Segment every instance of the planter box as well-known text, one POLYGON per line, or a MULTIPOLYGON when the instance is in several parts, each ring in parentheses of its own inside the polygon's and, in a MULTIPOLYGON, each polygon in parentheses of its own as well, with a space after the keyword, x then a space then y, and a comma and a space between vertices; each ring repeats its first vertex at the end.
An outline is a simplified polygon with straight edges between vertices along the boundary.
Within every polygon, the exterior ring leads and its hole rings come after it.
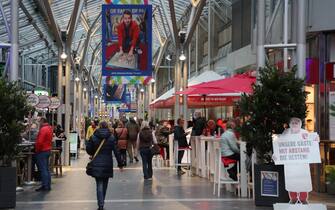
POLYGON ((16 168, 14 167, 0 167, 0 209, 2 209, 15 208, 16 204, 16 168))
POLYGON ((331 183, 333 184, 329 184, 325 185, 327 186, 327 193, 333 195, 335 195, 335 183, 331 183))
POLYGON ((258 164, 254 164, 255 173, 254 177, 255 185, 254 183, 255 189, 255 206, 272 206, 276 203, 287 203, 289 200, 288 193, 285 189, 284 169, 283 165, 276 165, 258 164))

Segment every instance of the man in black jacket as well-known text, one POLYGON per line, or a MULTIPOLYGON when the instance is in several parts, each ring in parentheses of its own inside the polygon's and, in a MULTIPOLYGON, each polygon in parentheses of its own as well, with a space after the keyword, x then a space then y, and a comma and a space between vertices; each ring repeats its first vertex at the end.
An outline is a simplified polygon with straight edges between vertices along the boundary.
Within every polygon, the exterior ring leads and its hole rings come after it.
POLYGON ((193 123, 193 127, 192 131, 191 136, 200 136, 203 132, 203 131, 206 126, 206 119, 202 117, 201 118, 201 113, 199 112, 195 112, 194 114, 193 123))
MULTIPOLYGON (((185 131, 183 127, 184 121, 184 120, 179 118, 177 121, 177 126, 175 126, 174 133, 174 140, 177 141, 178 141, 178 147, 181 148, 189 147, 186 137, 188 134, 189 133, 185 133, 185 131)), ((180 150, 179 152, 178 150, 178 164, 181 164, 181 160, 182 160, 184 154, 184 150, 180 150)), ((185 172, 181 170, 181 166, 178 166, 177 169, 178 175, 181 175, 185 173, 185 172)))

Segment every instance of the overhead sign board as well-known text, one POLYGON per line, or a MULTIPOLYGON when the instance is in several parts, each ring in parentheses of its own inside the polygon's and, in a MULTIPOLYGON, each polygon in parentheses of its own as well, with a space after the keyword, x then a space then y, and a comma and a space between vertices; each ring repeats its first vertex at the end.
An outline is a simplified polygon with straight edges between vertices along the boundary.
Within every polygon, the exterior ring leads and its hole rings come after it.
POLYGON ((39 103, 35 106, 38 108, 48 108, 51 103, 51 101, 49 97, 45 95, 40 95, 39 97, 38 95, 39 101, 39 103))
POLYGON ((55 109, 59 108, 59 107, 61 104, 60 98, 59 100, 57 97, 53 97, 51 98, 50 99, 50 103, 49 108, 51 109, 55 109))
POLYGON ((34 94, 30 94, 27 98, 27 101, 28 105, 35 107, 39 102, 39 98, 38 96, 34 94))

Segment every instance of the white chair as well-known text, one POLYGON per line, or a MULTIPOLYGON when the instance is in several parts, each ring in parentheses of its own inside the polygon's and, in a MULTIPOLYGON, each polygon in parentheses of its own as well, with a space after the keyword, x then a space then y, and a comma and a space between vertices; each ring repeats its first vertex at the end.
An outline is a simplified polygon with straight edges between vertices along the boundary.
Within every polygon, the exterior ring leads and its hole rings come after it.
POLYGON ((213 192, 214 196, 216 192, 216 185, 217 187, 217 196, 220 197, 221 191, 221 184, 225 184, 228 188, 228 185, 236 185, 237 187, 237 193, 239 197, 240 195, 240 185, 239 168, 238 166, 237 169, 237 179, 236 181, 230 178, 227 170, 234 166, 236 163, 239 167, 239 163, 238 161, 234 163, 229 164, 228 167, 225 167, 221 160, 221 153, 220 149, 218 149, 217 154, 218 154, 215 159, 215 167, 213 192))

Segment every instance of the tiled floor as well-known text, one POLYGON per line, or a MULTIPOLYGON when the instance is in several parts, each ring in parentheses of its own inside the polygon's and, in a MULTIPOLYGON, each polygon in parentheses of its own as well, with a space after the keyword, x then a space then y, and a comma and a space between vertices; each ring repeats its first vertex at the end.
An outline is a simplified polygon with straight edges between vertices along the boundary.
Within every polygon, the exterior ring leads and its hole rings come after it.
MULTIPOLYGON (((114 179, 110 179, 106 200, 105 209, 140 210, 149 210, 153 209, 168 210, 200 209, 203 210, 210 209, 231 210, 235 209, 244 210, 269 210, 273 207, 256 207, 251 199, 240 199, 228 192, 223 192, 220 198, 212 195, 212 184, 205 179, 197 177, 192 177, 185 175, 178 177, 173 169, 166 168, 154 170, 154 177, 153 181, 143 181, 140 163, 131 165, 121 173, 120 171, 116 170, 114 179)), ((97 208, 96 202, 95 185, 94 179, 85 174, 85 166, 88 159, 86 155, 82 155, 78 161, 74 161, 71 167, 62 178, 53 178, 52 191, 47 193, 43 192, 35 192, 33 187, 26 188, 24 192, 18 193, 17 198, 17 210, 35 210, 39 209, 46 210, 89 210, 97 208)), ((332 201, 332 197, 324 196, 320 199, 324 202, 332 201)), ((335 204, 328 202, 328 209, 335 210, 335 204)), ((315 194, 311 197, 318 201, 320 196, 315 194)))

